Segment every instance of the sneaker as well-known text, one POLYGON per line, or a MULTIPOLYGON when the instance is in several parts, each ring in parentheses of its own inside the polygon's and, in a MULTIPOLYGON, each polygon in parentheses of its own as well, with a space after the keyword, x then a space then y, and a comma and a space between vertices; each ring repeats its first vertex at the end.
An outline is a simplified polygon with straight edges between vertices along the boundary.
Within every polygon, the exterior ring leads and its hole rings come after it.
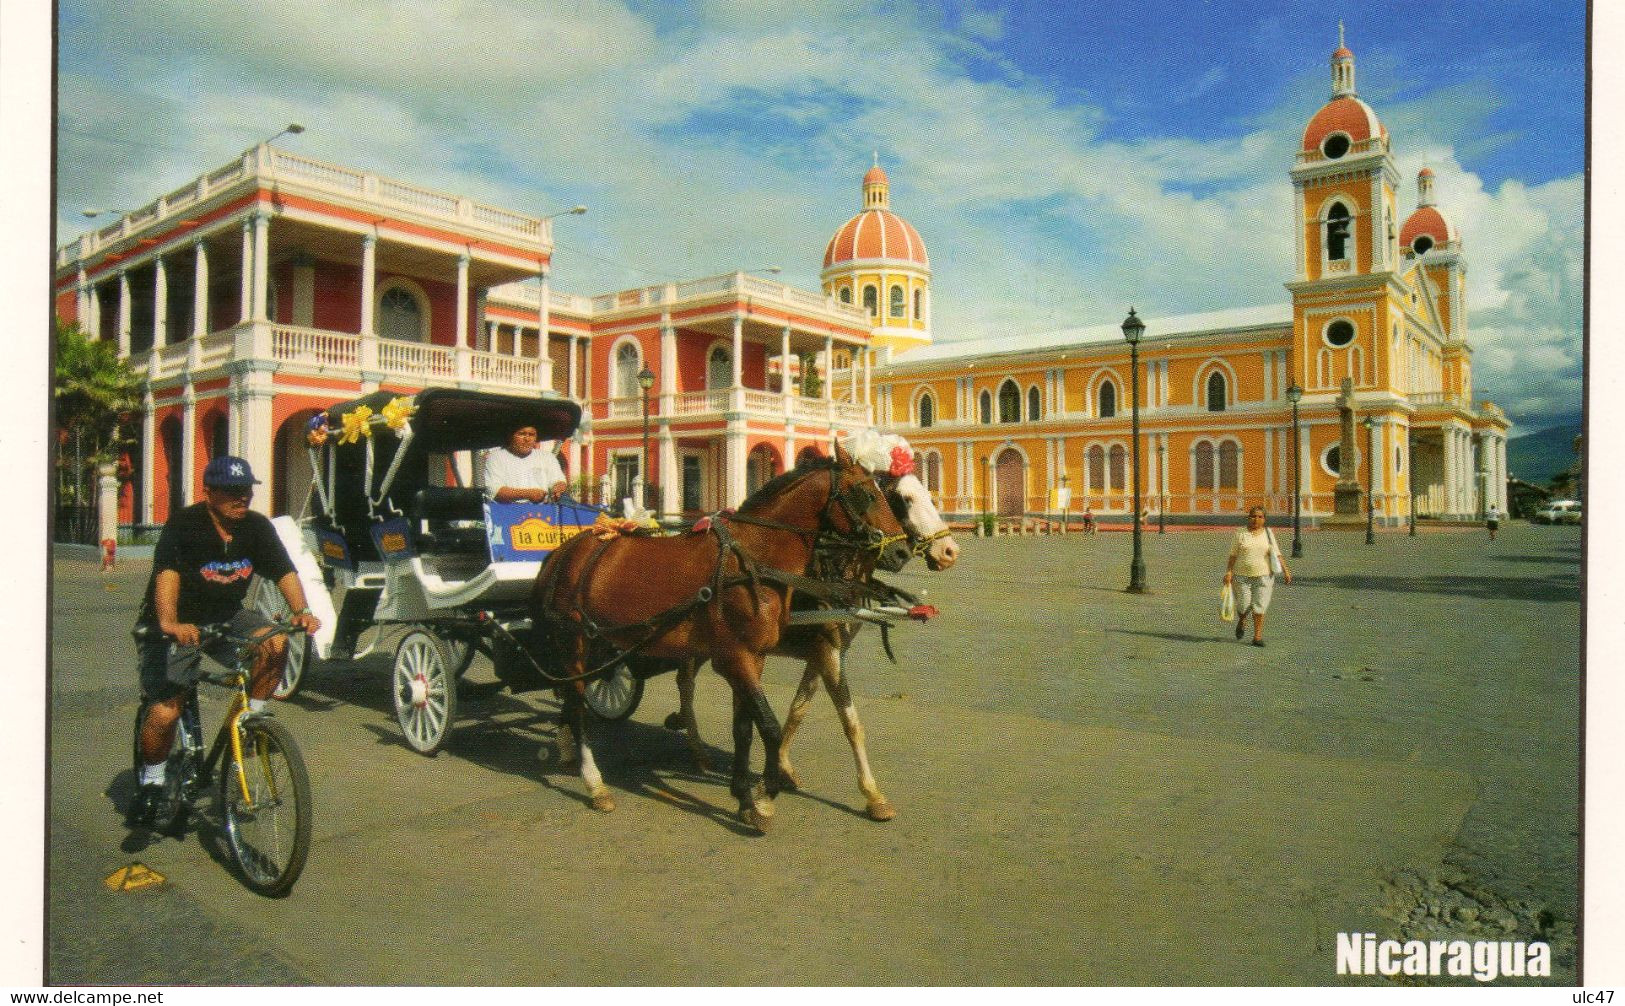
POLYGON ((165 799, 164 787, 158 784, 146 784, 139 787, 127 813, 127 821, 130 826, 140 828, 150 828, 165 799))
POLYGON ((1258 647, 1264 647, 1265 643, 1263 639, 1255 639, 1251 641, 1251 645, 1258 647))

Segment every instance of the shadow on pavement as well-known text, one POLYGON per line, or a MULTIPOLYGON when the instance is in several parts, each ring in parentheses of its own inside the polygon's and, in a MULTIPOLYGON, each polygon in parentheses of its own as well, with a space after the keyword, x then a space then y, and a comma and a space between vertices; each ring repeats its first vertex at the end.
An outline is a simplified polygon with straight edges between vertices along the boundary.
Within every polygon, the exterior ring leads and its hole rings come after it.
POLYGON ((1349 575, 1317 577, 1312 581, 1298 578, 1302 585, 1367 592, 1424 593, 1494 599, 1547 602, 1576 602, 1581 600, 1577 574, 1563 573, 1538 579, 1503 577, 1413 576, 1349 575))

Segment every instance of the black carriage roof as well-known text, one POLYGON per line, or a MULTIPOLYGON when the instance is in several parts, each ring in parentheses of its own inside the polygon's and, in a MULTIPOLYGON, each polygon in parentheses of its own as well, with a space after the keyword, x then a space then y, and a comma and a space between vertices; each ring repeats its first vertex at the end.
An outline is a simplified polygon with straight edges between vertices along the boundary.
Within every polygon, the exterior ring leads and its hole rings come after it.
POLYGON ((408 397, 384 390, 332 406, 327 413, 329 426, 337 430, 342 424, 342 416, 366 405, 375 415, 396 398, 405 397, 417 408, 410 420, 414 434, 413 449, 435 453, 496 447, 505 443, 513 430, 523 425, 534 425, 541 440, 564 439, 574 432, 580 420, 580 406, 569 399, 539 396, 529 397, 447 388, 429 388, 408 397))

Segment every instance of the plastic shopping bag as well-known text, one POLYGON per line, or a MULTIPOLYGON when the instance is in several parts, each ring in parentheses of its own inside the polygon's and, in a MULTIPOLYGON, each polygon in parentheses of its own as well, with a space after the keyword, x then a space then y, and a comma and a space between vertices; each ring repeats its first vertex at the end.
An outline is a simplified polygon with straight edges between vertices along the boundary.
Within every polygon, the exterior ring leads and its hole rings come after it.
POLYGON ((1228 584, 1221 588, 1221 600, 1220 615, 1222 621, 1229 622, 1235 619, 1235 605, 1233 592, 1228 584))

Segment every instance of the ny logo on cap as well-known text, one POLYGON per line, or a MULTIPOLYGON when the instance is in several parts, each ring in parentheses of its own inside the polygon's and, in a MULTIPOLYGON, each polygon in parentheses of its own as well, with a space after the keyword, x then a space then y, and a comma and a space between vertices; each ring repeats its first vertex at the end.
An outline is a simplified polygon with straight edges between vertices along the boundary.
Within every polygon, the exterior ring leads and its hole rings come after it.
POLYGON ((243 475, 245 472, 244 466, 239 463, 232 463, 229 467, 232 475, 243 475))

